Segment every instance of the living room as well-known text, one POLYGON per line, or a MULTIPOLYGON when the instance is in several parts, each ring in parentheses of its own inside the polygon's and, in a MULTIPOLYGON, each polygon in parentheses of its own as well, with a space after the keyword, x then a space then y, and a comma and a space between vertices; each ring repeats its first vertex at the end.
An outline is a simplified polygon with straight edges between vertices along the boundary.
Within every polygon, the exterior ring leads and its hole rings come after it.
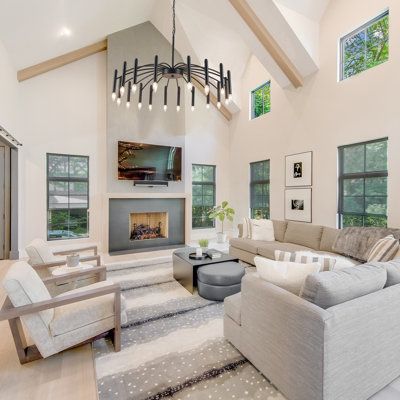
POLYGON ((0 345, 0 398, 147 399, 173 398, 218 399, 400 399, 400 353, 396 302, 400 302, 400 251, 400 190, 396 172, 400 167, 397 151, 400 147, 398 101, 400 54, 400 4, 395 0, 202 0, 35 1, 0 1, 0 214, 4 217, 0 232, 0 331, 4 339, 0 345))

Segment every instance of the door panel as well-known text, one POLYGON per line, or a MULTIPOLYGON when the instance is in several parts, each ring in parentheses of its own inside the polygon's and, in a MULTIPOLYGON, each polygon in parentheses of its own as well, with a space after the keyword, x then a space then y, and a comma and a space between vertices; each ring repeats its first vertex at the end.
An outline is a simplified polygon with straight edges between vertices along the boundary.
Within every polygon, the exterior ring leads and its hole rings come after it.
POLYGON ((5 235, 5 177, 5 147, 0 147, 0 259, 4 259, 5 255, 4 253, 5 235))

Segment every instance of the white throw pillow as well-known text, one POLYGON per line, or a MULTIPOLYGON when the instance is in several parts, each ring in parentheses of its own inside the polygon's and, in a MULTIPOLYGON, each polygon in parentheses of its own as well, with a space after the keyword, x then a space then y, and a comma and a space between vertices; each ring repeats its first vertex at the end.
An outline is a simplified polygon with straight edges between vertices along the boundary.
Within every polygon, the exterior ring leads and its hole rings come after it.
POLYGON ((273 222, 271 220, 263 219, 251 219, 251 234, 250 238, 253 240, 270 241, 275 241, 273 222))
POLYGON ((312 263, 306 264, 290 262, 283 262, 271 260, 263 257, 256 256, 254 260, 260 278, 293 293, 293 294, 298 295, 307 276, 312 273, 319 272, 321 268, 321 264, 317 263, 312 263))
POLYGON ((251 221, 248 217, 244 217, 242 227, 243 227, 242 234, 241 238, 250 238, 251 226, 250 227, 251 221))

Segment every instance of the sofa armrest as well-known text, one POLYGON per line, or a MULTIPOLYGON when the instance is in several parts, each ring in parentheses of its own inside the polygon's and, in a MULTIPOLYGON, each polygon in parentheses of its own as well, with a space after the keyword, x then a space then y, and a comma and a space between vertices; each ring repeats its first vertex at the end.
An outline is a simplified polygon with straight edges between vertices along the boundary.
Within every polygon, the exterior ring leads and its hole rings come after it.
POLYGON ((324 333, 327 321, 331 318, 331 313, 277 286, 263 280, 256 274, 247 274, 242 281, 242 298, 241 313, 242 343, 244 355, 289 398, 299 400, 323 399, 324 333))

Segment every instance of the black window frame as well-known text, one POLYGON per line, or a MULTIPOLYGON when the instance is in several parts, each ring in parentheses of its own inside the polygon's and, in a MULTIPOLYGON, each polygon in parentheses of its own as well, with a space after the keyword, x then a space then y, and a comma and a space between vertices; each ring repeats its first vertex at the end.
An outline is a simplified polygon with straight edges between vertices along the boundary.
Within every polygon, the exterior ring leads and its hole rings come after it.
POLYGON ((250 163, 250 182, 249 186, 250 194, 250 217, 252 218, 256 218, 254 211, 258 209, 260 209, 260 207, 253 207, 254 203, 254 197, 253 193, 255 185, 268 185, 268 191, 267 195, 268 199, 268 206, 266 215, 266 219, 270 219, 270 159, 266 159, 262 160, 253 162, 250 163), (254 180, 253 179, 252 166, 257 165, 255 164, 260 164, 265 162, 267 166, 268 164, 268 179, 254 180))
MULTIPOLYGON (((89 238, 90 234, 89 229, 89 216, 90 198, 89 194, 90 190, 89 186, 90 182, 90 162, 89 156, 83 155, 72 154, 56 153, 46 153, 46 187, 47 219, 47 227, 46 236, 48 241, 69 240, 89 238), (61 182, 68 182, 68 192, 69 190, 69 182, 87 182, 87 206, 86 210, 87 214, 87 235, 83 236, 75 237, 62 237, 58 238, 49 236, 50 218, 50 211, 64 211, 77 210, 80 208, 69 208, 50 209, 50 189, 49 191, 50 182, 61 182), (87 161, 87 178, 72 177, 49 177, 49 157, 54 156, 68 157, 68 167, 70 166, 69 161, 70 157, 74 157, 85 158, 87 161)), ((70 196, 68 193, 68 200, 70 196)))
POLYGON ((251 91, 251 120, 256 119, 262 116, 271 112, 271 80, 268 80, 268 81, 259 86, 252 90, 251 91), (256 116, 255 113, 255 98, 254 94, 259 90, 267 86, 268 86, 269 88, 269 97, 270 105, 269 110, 265 111, 264 109, 265 103, 264 94, 263 97, 263 111, 260 115, 256 116))
MULTIPOLYGON (((387 16, 390 21, 390 10, 388 9, 386 10, 367 22, 340 38, 340 52, 339 63, 340 61, 339 68, 339 80, 342 81, 357 75, 363 72, 375 67, 377 65, 367 68, 366 68, 359 72, 355 74, 351 75, 347 77, 344 76, 344 65, 345 67, 344 60, 345 62, 344 55, 344 44, 346 40, 350 38, 367 29, 374 24, 387 16)), ((390 59, 383 61, 381 64, 389 60, 390 59)), ((390 49, 389 51, 389 58, 390 56, 390 49)), ((389 27, 390 30, 390 24, 389 27)), ((389 47, 389 41, 388 44, 389 47)))
MULTIPOLYGON (((380 171, 366 171, 366 163, 367 159, 366 154, 367 145, 369 144, 383 142, 388 142, 388 136, 383 138, 350 144, 338 147, 338 207, 337 216, 338 214, 338 224, 339 230, 343 228, 343 215, 362 217, 364 224, 359 226, 365 226, 365 218, 369 216, 372 217, 386 217, 386 222, 389 215, 378 214, 370 214, 365 213, 365 198, 374 196, 365 196, 365 180, 369 178, 388 178, 388 169, 380 171), (364 200, 364 213, 344 212, 343 208, 344 196, 344 181, 347 179, 364 179, 364 185, 363 196, 364 200), (344 149, 355 146, 360 146, 364 145, 364 172, 344 173, 344 149)), ((388 198, 388 194, 386 191, 386 196, 382 195, 377 197, 384 197, 388 198)))
MULTIPOLYGON (((214 229, 215 227, 215 220, 209 219, 210 223, 210 226, 204 226, 194 227, 193 224, 194 217, 193 216, 193 209, 194 207, 198 207, 200 206, 195 206, 193 203, 193 186, 195 185, 208 186, 213 186, 213 206, 214 208, 216 204, 216 165, 208 164, 201 164, 196 163, 192 164, 192 176, 193 178, 193 167, 195 166, 206 167, 212 167, 213 169, 213 181, 195 181, 192 179, 192 229, 194 230, 205 229, 214 229)), ((213 207, 202 205, 202 206, 199 207, 210 208, 210 209, 213 207)))

